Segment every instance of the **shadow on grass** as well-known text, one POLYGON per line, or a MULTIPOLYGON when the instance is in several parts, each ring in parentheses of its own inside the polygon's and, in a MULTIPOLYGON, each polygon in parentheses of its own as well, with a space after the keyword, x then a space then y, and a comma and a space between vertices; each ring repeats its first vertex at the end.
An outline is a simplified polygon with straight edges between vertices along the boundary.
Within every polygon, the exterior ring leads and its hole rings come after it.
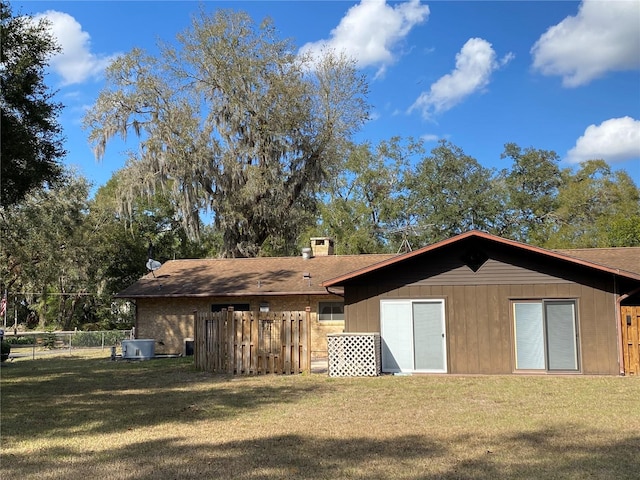
MULTIPOLYGON (((70 358, 19 362, 1 369, 2 443, 11 447, 3 451, 0 478, 75 480, 82 477, 137 480, 211 478, 238 479, 401 479, 406 480, 503 479, 576 479, 625 480, 638 478, 640 437, 635 430, 604 432, 556 420, 552 427, 488 434, 479 426, 443 431, 447 417, 437 419, 443 426, 429 424, 428 433, 405 434, 402 424, 377 436, 375 419, 360 433, 352 433, 340 423, 324 437, 311 427, 309 433, 263 433, 259 428, 260 415, 250 415, 263 407, 300 403, 311 409, 313 404, 301 402, 314 396, 330 395, 345 384, 299 377, 242 378, 208 374, 194 370, 191 359, 165 359, 134 363, 70 358), (163 424, 171 426, 161 439, 150 439, 146 429, 163 424), (102 433, 125 440, 117 445, 98 443, 102 433), (180 436, 172 426, 194 425, 192 430, 182 428, 180 436), (18 444, 21 440, 29 440, 27 447, 18 444), (217 431, 225 418, 224 432, 217 431)), ((329 408, 339 412, 350 400, 337 396, 329 408)), ((295 418, 288 418, 277 425, 295 424, 295 418)), ((322 424, 322 417, 309 424, 322 424)), ((314 414, 298 410, 303 415, 314 414)))
POLYGON ((553 433, 545 430, 533 433, 538 439, 532 447, 529 435, 509 438, 513 451, 518 454, 517 459, 507 462, 496 459, 497 452, 487 452, 477 440, 460 439, 471 453, 462 459, 457 456, 451 443, 416 435, 398 436, 388 440, 366 438, 330 439, 296 435, 286 435, 223 443, 215 445, 195 442, 185 445, 184 439, 174 438, 142 442, 100 453, 88 452, 82 454, 58 447, 39 452, 35 455, 12 455, 3 462, 4 478, 29 478, 42 471, 53 472, 58 480, 71 480, 89 474, 103 478, 119 479, 132 478, 139 480, 208 478, 251 479, 334 479, 353 478, 373 480, 394 479, 416 480, 491 479, 573 479, 596 478, 603 480, 637 479, 638 465, 637 452, 640 447, 640 437, 633 436, 616 443, 579 446, 579 439, 566 451, 559 451, 553 433), (53 463, 48 458, 68 459, 53 463))
POLYGON ((64 437, 72 430, 75 436, 111 433, 175 422, 186 423, 204 419, 217 420, 230 417, 272 404, 287 404, 314 393, 316 385, 303 382, 270 381, 247 385, 248 378, 223 375, 214 375, 194 370, 192 359, 160 359, 141 362, 111 362, 103 359, 95 360, 64 358, 20 362, 2 370, 0 394, 2 407, 2 438, 6 440, 64 437), (245 382, 241 389, 238 382, 245 382))

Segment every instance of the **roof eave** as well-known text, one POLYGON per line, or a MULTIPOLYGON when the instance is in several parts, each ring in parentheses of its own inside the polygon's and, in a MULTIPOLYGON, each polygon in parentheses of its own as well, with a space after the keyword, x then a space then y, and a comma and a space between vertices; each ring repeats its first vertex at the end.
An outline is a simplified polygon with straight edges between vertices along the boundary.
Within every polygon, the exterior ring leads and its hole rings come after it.
POLYGON ((387 266, 406 261, 410 259, 461 241, 470 237, 475 237, 482 238, 497 243, 532 252, 578 265, 621 276, 635 280, 640 280, 640 275, 622 270, 605 266, 559 253, 539 247, 512 240, 507 239, 483 232, 477 231, 470 231, 454 237, 432 244, 411 252, 386 260, 338 277, 324 281, 321 285, 325 287, 334 287, 339 286, 344 282, 365 274, 387 266))
POLYGON ((198 298, 221 297, 227 297, 234 298, 252 296, 290 296, 311 295, 315 296, 324 295, 335 295, 335 293, 329 292, 324 288, 320 290, 294 291, 273 291, 267 292, 263 291, 230 293, 211 292, 197 293, 174 293, 140 294, 117 294, 113 297, 124 299, 171 298, 198 298))

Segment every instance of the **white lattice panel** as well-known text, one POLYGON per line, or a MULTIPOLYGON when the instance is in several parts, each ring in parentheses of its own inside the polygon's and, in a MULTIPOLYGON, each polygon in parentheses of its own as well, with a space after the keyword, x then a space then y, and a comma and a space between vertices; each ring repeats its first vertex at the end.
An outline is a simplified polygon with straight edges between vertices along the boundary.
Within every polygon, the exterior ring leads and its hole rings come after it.
POLYGON ((327 334, 329 363, 328 370, 329 376, 335 377, 358 376, 376 376, 381 374, 380 337, 378 333, 342 333, 340 334, 327 334))

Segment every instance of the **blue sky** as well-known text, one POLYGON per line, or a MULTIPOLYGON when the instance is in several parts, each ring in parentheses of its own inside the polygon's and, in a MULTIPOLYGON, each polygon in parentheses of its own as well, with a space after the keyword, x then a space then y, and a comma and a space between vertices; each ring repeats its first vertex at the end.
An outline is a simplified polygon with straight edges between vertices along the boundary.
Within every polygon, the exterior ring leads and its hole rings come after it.
POLYGON ((499 159, 506 142, 557 152, 563 167, 574 167, 581 160, 603 158, 612 168, 626 170, 640 186, 640 0, 537 1, 483 1, 387 2, 383 0, 343 1, 47 1, 12 1, 13 14, 47 15, 63 52, 52 59, 47 84, 58 91, 56 99, 66 106, 60 118, 67 141, 67 164, 74 166, 97 187, 107 182, 114 171, 124 167, 125 148, 135 148, 135 144, 110 143, 103 160, 95 160, 80 122, 103 86, 103 71, 111 60, 137 46, 155 54, 158 39, 171 42, 177 33, 188 29, 201 4, 209 12, 222 7, 247 11, 255 21, 271 16, 282 37, 291 38, 302 51, 313 51, 326 45, 345 50, 357 60, 359 69, 369 79, 372 116, 356 139, 375 143, 393 136, 423 138, 431 150, 439 139, 447 139, 488 168, 510 168, 510 161, 499 159))

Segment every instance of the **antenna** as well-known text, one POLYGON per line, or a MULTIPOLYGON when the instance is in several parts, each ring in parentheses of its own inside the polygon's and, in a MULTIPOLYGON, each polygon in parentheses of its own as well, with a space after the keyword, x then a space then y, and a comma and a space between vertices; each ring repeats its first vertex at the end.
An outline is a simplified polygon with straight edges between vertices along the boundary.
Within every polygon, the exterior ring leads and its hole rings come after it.
POLYGON ((402 240, 399 248, 397 254, 403 253, 407 253, 412 251, 412 247, 409 241, 409 235, 417 236, 429 228, 435 226, 435 224, 428 224, 424 225, 412 224, 408 222, 403 226, 395 228, 390 228, 384 229, 386 234, 402 234, 402 240))

